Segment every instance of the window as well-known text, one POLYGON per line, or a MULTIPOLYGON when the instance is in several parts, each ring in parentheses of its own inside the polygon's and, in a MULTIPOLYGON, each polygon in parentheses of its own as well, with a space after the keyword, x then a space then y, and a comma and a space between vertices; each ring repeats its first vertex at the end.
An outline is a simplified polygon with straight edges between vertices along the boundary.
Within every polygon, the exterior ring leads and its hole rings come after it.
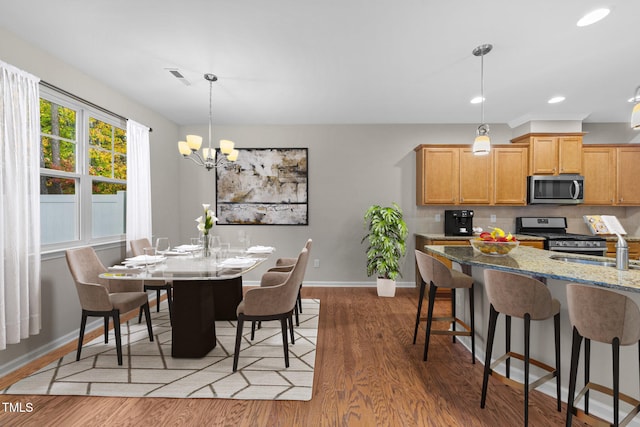
POLYGON ((95 108, 47 88, 41 88, 41 163, 40 168, 41 183, 40 187, 41 213, 41 245, 61 246, 76 242, 93 242, 103 240, 121 239, 125 233, 126 183, 127 146, 125 125, 122 119, 108 115, 95 108))

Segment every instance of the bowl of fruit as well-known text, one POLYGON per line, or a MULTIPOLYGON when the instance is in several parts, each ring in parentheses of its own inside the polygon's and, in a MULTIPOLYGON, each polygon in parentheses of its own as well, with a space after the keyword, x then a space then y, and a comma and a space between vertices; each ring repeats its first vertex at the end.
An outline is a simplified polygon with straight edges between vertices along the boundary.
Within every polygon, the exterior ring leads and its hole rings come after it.
POLYGON ((475 250, 485 255, 496 256, 505 256, 508 254, 519 245, 519 241, 510 233, 506 234, 501 228, 495 228, 490 232, 483 232, 477 237, 470 240, 470 243, 475 250))

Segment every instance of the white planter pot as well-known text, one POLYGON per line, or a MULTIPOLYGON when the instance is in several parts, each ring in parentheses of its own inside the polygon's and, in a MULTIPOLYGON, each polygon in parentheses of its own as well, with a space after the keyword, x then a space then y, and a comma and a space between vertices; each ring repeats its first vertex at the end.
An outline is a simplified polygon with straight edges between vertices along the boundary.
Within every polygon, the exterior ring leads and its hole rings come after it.
POLYGON ((385 297, 394 297, 396 288, 396 281, 394 280, 381 278, 377 278, 377 290, 378 296, 385 297))

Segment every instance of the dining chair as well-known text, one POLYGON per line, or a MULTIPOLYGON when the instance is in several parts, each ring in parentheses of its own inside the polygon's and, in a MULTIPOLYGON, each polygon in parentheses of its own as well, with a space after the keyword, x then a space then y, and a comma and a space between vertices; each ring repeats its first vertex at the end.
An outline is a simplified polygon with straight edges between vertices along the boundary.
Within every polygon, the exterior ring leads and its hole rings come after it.
MULTIPOLYGON (((172 297, 172 283, 164 280, 144 280, 144 291, 155 290, 156 292, 156 312, 160 311, 160 301, 161 290, 166 290, 170 319, 172 319, 173 298, 172 297)), ((144 248, 152 247, 149 239, 145 238, 133 240, 130 243, 133 256, 137 256, 144 255, 144 248)), ((141 322, 142 314, 141 310, 139 313, 139 322, 141 322)))
POLYGON ((244 321, 257 321, 280 320, 281 326, 285 363, 285 367, 289 368, 289 356, 287 332, 287 321, 292 337, 293 335, 293 324, 292 320, 294 308, 297 304, 297 296, 307 265, 309 251, 304 247, 291 272, 285 275, 284 281, 276 285, 252 288, 246 292, 242 301, 237 308, 237 328, 233 367, 233 372, 237 370, 244 321))
POLYGON ((122 365, 122 352, 120 322, 120 315, 138 308, 144 310, 150 341, 154 341, 147 293, 143 291, 141 284, 130 281, 109 281, 99 278, 99 274, 108 272, 91 246, 66 250, 66 258, 70 272, 74 280, 82 311, 82 315, 76 357, 76 362, 80 359, 87 317, 104 317, 104 330, 105 344, 108 343, 109 318, 113 319, 118 365, 122 365))
MULTIPOLYGON (((276 265, 268 270, 268 272, 288 272, 292 270, 298 258, 288 258, 284 257, 276 259, 276 265)), ((297 304, 295 310, 296 326, 299 326, 299 313, 302 313, 302 307, 301 292, 302 282, 300 285, 300 290, 297 297, 297 304)), ((304 247, 310 252, 312 244, 312 239, 308 239, 304 247)))

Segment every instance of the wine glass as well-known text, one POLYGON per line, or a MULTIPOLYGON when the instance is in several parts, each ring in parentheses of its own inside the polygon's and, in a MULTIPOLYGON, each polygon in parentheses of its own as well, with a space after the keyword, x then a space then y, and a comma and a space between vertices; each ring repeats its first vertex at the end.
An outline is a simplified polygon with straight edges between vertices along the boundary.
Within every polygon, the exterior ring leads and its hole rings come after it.
POLYGON ((164 254, 170 250, 170 242, 168 238, 166 237, 158 237, 156 241, 156 247, 155 245, 156 253, 160 254, 164 254))
POLYGON ((219 236, 211 236, 210 239, 210 247, 212 251, 215 255, 217 259, 217 255, 221 252, 221 241, 219 236))

